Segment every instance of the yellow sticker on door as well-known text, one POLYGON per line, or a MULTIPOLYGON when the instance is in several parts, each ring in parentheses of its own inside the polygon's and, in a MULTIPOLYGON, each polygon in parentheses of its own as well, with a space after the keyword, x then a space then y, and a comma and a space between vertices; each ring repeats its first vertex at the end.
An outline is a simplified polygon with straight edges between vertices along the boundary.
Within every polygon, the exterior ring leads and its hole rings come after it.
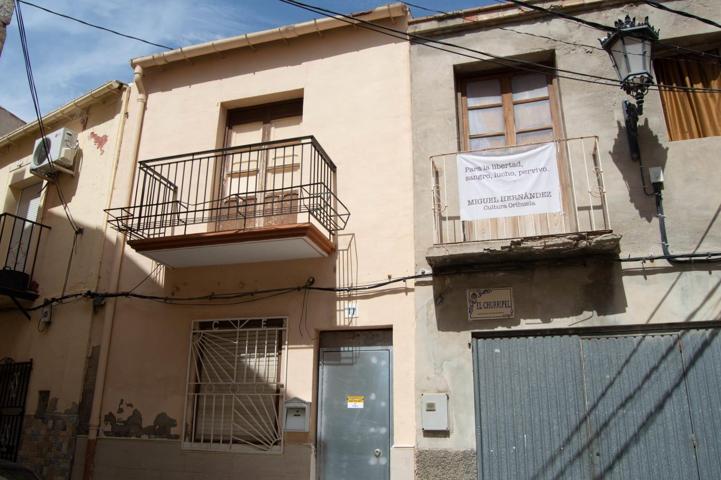
POLYGON ((347 395, 346 398, 347 408, 352 409, 360 409, 364 408, 364 395, 347 395))

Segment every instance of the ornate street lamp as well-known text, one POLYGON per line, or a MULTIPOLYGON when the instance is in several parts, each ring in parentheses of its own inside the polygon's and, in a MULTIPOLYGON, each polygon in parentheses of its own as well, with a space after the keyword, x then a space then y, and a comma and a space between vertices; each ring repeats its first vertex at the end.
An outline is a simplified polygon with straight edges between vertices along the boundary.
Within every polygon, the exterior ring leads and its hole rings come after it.
POLYGON ((607 37, 600 40, 602 47, 610 56, 623 90, 635 98, 636 104, 624 100, 624 113, 633 159, 640 159, 640 151, 638 147, 637 133, 638 119, 643 113, 644 98, 649 88, 654 82, 651 65, 653 54, 653 47, 659 36, 659 31, 648 23, 648 16, 641 22, 636 23, 636 19, 627 15, 624 19, 615 21, 615 30, 609 33, 607 37))

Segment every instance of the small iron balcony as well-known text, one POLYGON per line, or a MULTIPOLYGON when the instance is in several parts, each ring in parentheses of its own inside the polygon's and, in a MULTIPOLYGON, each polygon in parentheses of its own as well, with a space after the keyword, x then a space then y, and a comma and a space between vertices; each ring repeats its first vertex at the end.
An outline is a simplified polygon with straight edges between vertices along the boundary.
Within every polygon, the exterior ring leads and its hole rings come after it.
MULTIPOLYGON (((8 213, 1 213, 0 218, 0 254, 4 261, 0 275, 0 295, 8 298, 17 306, 19 300, 33 300, 38 297, 37 286, 34 282, 33 277, 41 239, 44 230, 50 230, 51 227, 8 213)), ((0 300, 0 306, 5 306, 6 302, 0 300)))
POLYGON ((177 267, 211 265, 321 257, 329 255, 334 250, 333 235, 345 228, 350 214, 345 206, 335 195, 336 167, 313 136, 295 138, 186 154, 142 161, 138 169, 131 206, 109 209, 110 223, 118 231, 125 234, 131 247, 148 257, 167 265, 177 267))
MULTIPOLYGON (((431 156, 434 245, 427 252, 426 259, 434 269, 470 264, 486 264, 587 255, 618 255, 620 236, 612 232, 604 181, 603 166, 598 137, 589 136, 516 146, 497 147, 471 152, 458 152, 490 156, 513 155, 551 143, 557 166, 561 208, 557 213, 544 213, 471 220, 462 220, 459 189, 458 153, 431 156)), ((498 196, 493 199, 503 199, 503 185, 497 183, 498 196)))

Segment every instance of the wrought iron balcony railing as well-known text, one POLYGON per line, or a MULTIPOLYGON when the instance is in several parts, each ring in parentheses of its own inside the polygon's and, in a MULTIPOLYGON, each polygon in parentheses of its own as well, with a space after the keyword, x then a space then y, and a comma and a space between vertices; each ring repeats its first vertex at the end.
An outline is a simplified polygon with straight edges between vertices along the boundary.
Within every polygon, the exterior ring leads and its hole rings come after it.
POLYGON ((132 240, 160 238, 202 233, 258 229, 304 223, 312 224, 329 237, 346 226, 350 214, 347 208, 336 196, 336 166, 313 136, 294 138, 185 154, 149 160, 140 162, 134 189, 132 205, 108 210, 111 225, 132 240))
POLYGON ((0 217, 0 255, 4 262, 0 274, 0 288, 6 293, 16 295, 22 299, 22 294, 33 290, 32 282, 42 234, 51 227, 8 213, 2 213, 0 217))

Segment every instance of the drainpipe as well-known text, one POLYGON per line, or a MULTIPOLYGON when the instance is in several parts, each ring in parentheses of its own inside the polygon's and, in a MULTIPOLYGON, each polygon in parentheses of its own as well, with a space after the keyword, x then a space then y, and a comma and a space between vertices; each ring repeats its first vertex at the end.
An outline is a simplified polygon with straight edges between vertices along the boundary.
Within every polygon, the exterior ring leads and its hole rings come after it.
MULTIPOLYGON (((125 129, 128 112, 128 107, 131 90, 131 87, 126 87, 123 93, 121 111, 115 138, 116 140, 113 152, 113 163, 111 169, 111 176, 107 188, 107 202, 105 206, 105 210, 112 208, 112 195, 115 184, 125 129)), ((103 243, 101 251, 104 251, 108 228, 108 215, 106 212, 103 219, 103 243)), ((102 266, 105 262, 101 255, 100 264, 98 271, 94 291, 99 292, 102 266)))
MULTIPOLYGON (((101 425, 102 405, 113 326, 116 309, 117 299, 109 299, 105 311, 99 360, 92 405, 85 460, 83 479, 90 480, 94 479, 94 464, 98 433, 101 425)), ((138 117, 134 127, 132 150, 133 158, 132 173, 128 187, 127 200, 125 204, 129 205, 132 198, 132 189, 137 163, 144 116, 147 102, 147 95, 143 81, 143 68, 137 65, 134 70, 134 84, 138 91, 138 117)), ((111 277, 111 283, 109 291, 113 292, 118 290, 123 257, 126 242, 124 235, 117 234, 111 277)))

